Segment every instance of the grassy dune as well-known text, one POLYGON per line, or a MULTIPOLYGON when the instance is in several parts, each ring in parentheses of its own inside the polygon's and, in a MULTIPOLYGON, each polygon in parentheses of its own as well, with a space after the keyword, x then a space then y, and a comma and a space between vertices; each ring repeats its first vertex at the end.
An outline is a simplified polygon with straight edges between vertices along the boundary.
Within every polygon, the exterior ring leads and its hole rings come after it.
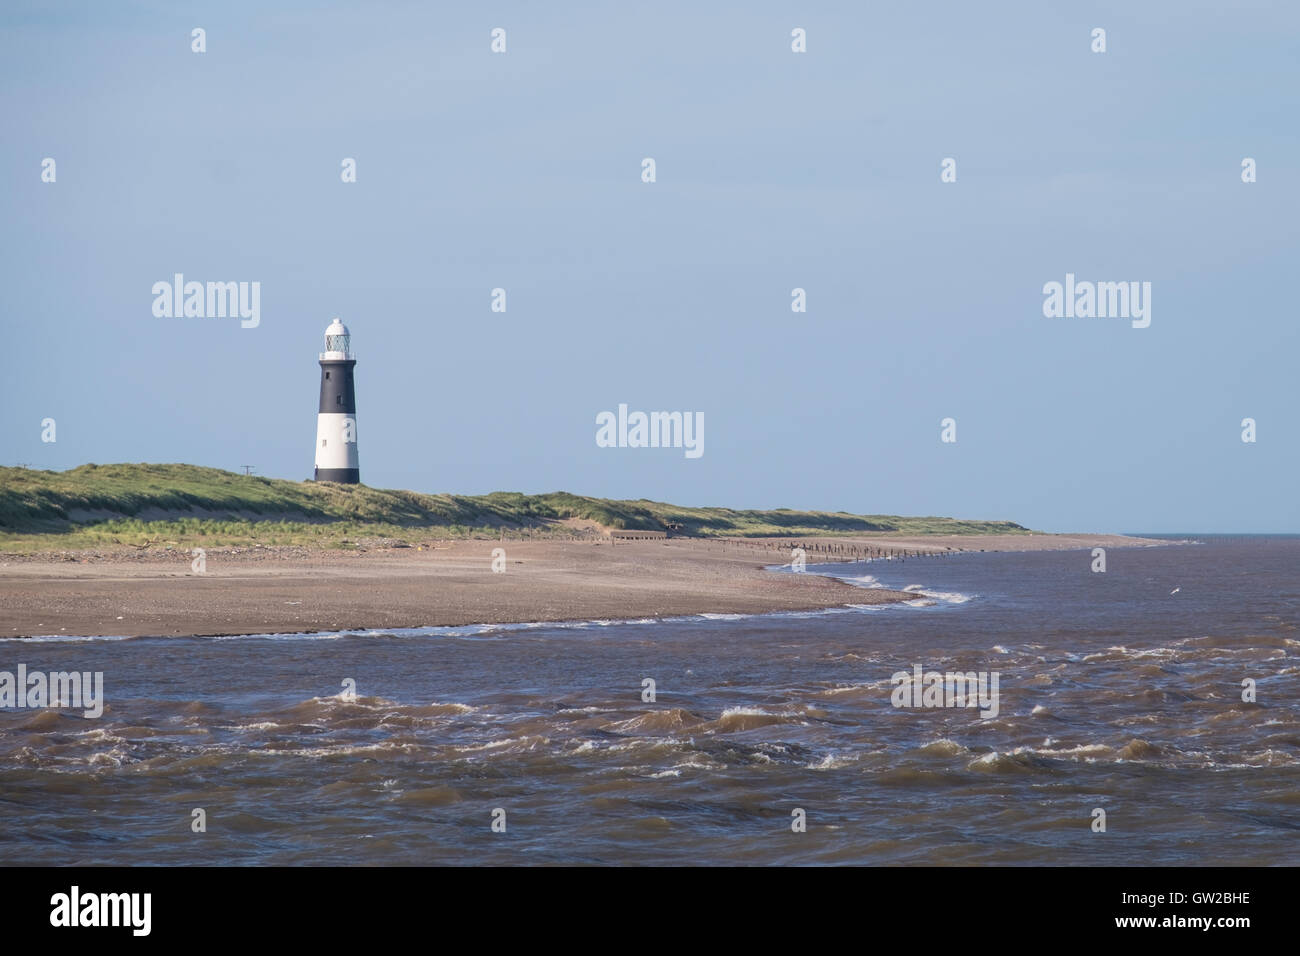
POLYGON ((514 533, 565 537, 586 533, 578 525, 593 523, 604 528, 666 530, 692 536, 792 536, 874 534, 1002 534, 1028 531, 1012 522, 777 510, 736 510, 715 507, 689 508, 646 500, 625 501, 584 497, 564 492, 536 495, 502 492, 476 496, 429 495, 406 491, 267 478, 184 464, 90 464, 62 472, 0 467, 0 548, 22 551, 205 541, 213 545, 250 544, 337 547, 373 538, 412 542, 433 538, 488 537, 514 533))

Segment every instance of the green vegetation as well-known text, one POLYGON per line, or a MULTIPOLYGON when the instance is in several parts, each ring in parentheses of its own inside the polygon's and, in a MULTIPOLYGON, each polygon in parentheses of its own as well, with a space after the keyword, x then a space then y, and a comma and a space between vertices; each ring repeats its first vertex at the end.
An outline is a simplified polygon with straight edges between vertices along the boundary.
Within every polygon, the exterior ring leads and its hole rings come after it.
POLYGON ((664 530, 691 536, 790 536, 888 534, 965 534, 1024 533, 1028 530, 1011 522, 793 511, 784 508, 764 511, 682 507, 647 500, 625 501, 590 498, 563 492, 535 495, 501 492, 478 496, 432 495, 348 485, 280 480, 182 464, 92 464, 61 472, 0 467, 0 547, 9 550, 77 549, 120 544, 187 544, 199 539, 215 545, 248 544, 344 547, 361 540, 382 539, 412 543, 432 538, 495 537, 502 533, 567 537, 582 533, 581 522, 591 522, 606 528, 664 530))

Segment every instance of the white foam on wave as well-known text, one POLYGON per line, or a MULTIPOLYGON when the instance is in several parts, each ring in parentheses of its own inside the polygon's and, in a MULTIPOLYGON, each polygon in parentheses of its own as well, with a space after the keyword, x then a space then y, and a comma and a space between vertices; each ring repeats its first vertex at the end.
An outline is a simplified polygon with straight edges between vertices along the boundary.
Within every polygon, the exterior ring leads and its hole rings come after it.
POLYGON ((272 633, 249 635, 219 635, 211 636, 210 639, 216 641, 226 641, 250 639, 254 638, 258 639, 276 641, 294 641, 335 640, 345 637, 352 636, 351 632, 343 631, 339 632, 289 633, 272 633))
POLYGON ((966 603, 971 600, 971 596, 958 592, 934 591, 921 591, 927 596, 951 604, 961 604, 966 603))
POLYGON ((555 712, 558 714, 581 714, 610 713, 617 712, 617 708, 603 707, 592 705, 573 708, 562 708, 555 712))
POLYGON ((959 743, 948 738, 942 738, 926 744, 919 748, 919 752, 928 755, 949 757, 969 753, 968 748, 959 743))
POLYGON ((1017 748, 1013 753, 1027 752, 1046 757, 1082 757, 1086 758, 1104 756, 1115 752, 1113 747, 1103 744, 1080 744, 1075 746, 1063 748, 1047 747, 1034 748, 1030 747, 1017 748))
MULTIPOLYGON (((972 596, 960 592, 928 590, 924 584, 914 583, 900 588, 904 592, 916 595, 915 599, 902 602, 902 606, 915 607, 932 607, 939 603, 953 605, 964 604, 971 600, 972 596)), ((886 589, 890 587, 882 583, 873 575, 832 575, 837 579, 854 586, 872 589, 886 589)), ((899 605, 873 605, 878 609, 891 607, 899 605)), ((848 605, 852 607, 863 607, 858 605, 848 605)))
POLYGON ((723 769, 723 765, 708 759, 701 754, 693 754, 674 766, 679 768, 688 769, 713 770, 723 769))
POLYGON ((827 754, 818 761, 810 762, 807 766, 809 770, 834 770, 849 766, 856 762, 856 758, 851 756, 840 754, 827 754))
POLYGON ((122 641, 135 639, 124 635, 95 636, 56 635, 34 635, 26 637, 20 637, 12 636, 0 637, 0 641, 16 641, 32 643, 92 642, 105 641, 122 641))
POLYGON ((1175 648, 1161 647, 1137 650, 1128 648, 1122 645, 1108 647, 1105 651, 1086 654, 1080 659, 1084 662, 1088 662, 1118 658, 1126 660, 1135 660, 1147 658, 1164 659, 1176 656, 1179 652, 1175 648))
MULTIPOLYGON (((275 749, 251 749, 242 752, 249 756, 277 758, 290 757, 303 757, 313 759, 353 756, 379 756, 395 754, 415 754, 421 749, 415 744, 386 741, 377 743, 353 744, 334 744, 315 747, 275 749)), ((224 747, 216 747, 214 751, 220 753, 235 753, 240 752, 224 747)))
POLYGON ((839 579, 859 587, 880 589, 885 588, 874 575, 863 575, 859 576, 839 576, 839 579))
POLYGON ((107 742, 117 744, 123 744, 127 741, 115 732, 116 728, 96 728, 89 731, 70 734, 76 738, 84 738, 85 742, 92 743, 107 742))

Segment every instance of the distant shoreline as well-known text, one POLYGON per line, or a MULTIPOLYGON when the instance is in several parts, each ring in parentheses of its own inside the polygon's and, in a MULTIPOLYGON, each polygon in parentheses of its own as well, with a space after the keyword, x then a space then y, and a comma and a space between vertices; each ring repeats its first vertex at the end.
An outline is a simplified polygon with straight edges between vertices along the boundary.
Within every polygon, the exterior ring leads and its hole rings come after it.
MULTIPOLYGON (((348 551, 247 547, 206 549, 203 573, 194 573, 190 553, 182 550, 142 552, 129 549, 0 555, 0 637, 57 636, 219 636, 654 618, 697 615, 817 610, 855 604, 883 604, 914 600, 916 593, 854 586, 819 573, 776 574, 764 568, 789 561, 792 543, 767 539, 674 539, 649 541, 603 542, 455 540, 424 546, 348 551), (492 572, 493 548, 504 548, 503 573, 492 572)), ((1112 535, 1017 535, 801 538, 809 567, 850 559, 817 548, 885 548, 906 552, 922 562, 942 559, 925 556, 985 551, 1065 550, 1098 547, 1170 546, 1173 541, 1112 535)))

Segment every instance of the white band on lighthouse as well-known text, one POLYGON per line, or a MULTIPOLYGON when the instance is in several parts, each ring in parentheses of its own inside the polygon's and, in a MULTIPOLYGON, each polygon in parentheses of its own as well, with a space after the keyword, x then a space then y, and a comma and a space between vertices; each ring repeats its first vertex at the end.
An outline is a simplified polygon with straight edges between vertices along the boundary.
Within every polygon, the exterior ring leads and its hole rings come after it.
POLYGON ((354 415, 334 413, 319 413, 318 418, 316 468, 324 470, 343 469, 358 470, 359 466, 356 435, 356 421, 354 415))

